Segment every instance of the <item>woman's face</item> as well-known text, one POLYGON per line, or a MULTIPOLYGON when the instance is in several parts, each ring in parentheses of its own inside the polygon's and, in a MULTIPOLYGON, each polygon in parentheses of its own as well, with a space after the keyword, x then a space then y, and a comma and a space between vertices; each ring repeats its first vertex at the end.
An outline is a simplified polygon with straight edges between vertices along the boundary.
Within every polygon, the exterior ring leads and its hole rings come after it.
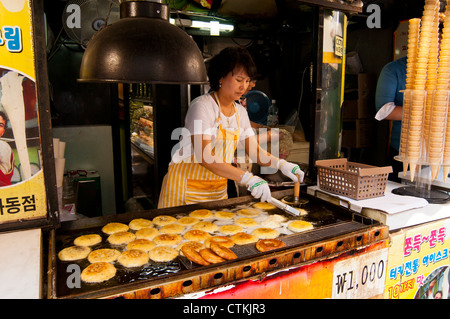
POLYGON ((219 90, 222 94, 234 100, 239 100, 241 96, 245 93, 248 87, 251 80, 247 73, 243 67, 236 67, 233 71, 228 73, 221 81, 221 86, 219 90))

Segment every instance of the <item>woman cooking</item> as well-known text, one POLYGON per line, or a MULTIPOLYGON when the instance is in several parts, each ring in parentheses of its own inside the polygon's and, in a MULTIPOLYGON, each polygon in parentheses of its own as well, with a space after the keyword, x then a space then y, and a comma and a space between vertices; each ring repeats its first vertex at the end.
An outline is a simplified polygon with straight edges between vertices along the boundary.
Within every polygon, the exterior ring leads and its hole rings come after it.
POLYGON ((159 200, 158 208, 171 207, 227 198, 227 179, 231 179, 246 187, 254 197, 264 201, 269 201, 271 197, 270 189, 266 181, 259 177, 231 165, 238 142, 244 143, 246 153, 255 161, 262 166, 269 166, 280 170, 285 175, 291 178, 294 182, 303 181, 304 174, 297 165, 275 157, 260 147, 251 127, 247 113, 244 107, 237 102, 246 90, 250 82, 256 76, 256 68, 250 55, 245 49, 238 47, 230 47, 224 49, 210 61, 208 75, 212 92, 198 97, 192 101, 185 118, 185 126, 178 148, 173 154, 168 172, 164 178, 159 200))

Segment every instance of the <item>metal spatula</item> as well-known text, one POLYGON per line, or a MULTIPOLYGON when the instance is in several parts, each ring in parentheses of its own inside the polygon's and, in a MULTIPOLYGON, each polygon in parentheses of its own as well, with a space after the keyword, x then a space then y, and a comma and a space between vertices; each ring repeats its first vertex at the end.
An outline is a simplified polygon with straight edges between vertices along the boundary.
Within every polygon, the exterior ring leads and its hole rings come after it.
POLYGON ((296 209, 295 208, 280 201, 272 197, 269 201, 271 203, 282 210, 292 215, 296 216, 300 216, 300 212, 296 209))

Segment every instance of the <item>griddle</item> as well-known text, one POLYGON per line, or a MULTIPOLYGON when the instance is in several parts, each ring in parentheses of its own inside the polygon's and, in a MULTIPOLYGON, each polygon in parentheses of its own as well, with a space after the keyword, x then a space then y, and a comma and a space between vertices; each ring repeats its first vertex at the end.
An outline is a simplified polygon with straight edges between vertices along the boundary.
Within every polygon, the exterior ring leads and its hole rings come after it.
MULTIPOLYGON (((309 212, 302 219, 313 223, 314 229, 300 233, 281 236, 277 238, 286 243, 286 247, 263 253, 256 250, 255 243, 240 246, 236 245, 231 249, 238 255, 237 259, 207 266, 200 266, 181 256, 169 263, 160 263, 150 262, 144 267, 136 269, 126 269, 116 263, 117 275, 105 283, 89 284, 82 282, 79 288, 68 287, 67 282, 72 273, 67 271, 68 264, 77 264, 81 270, 89 264, 87 260, 76 262, 61 262, 56 255, 62 248, 72 245, 74 239, 82 234, 95 233, 102 234, 101 227, 110 222, 122 222, 127 224, 135 218, 144 218, 151 219, 159 215, 174 215, 187 214, 196 209, 225 210, 234 210, 243 206, 250 206, 256 201, 250 196, 241 197, 192 205, 83 219, 61 223, 61 228, 49 232, 48 269, 48 298, 171 298, 187 293, 249 278, 265 275, 269 272, 318 259, 329 258, 334 255, 386 239, 388 235, 388 227, 343 207, 337 206, 302 192, 300 197, 309 201, 302 207, 309 212)), ((293 194, 293 189, 272 192, 275 199, 293 194)), ((276 208, 273 213, 282 215, 289 219, 298 219, 276 208)), ((91 248, 95 249, 110 245, 105 243, 107 235, 103 235, 102 244, 91 248)))

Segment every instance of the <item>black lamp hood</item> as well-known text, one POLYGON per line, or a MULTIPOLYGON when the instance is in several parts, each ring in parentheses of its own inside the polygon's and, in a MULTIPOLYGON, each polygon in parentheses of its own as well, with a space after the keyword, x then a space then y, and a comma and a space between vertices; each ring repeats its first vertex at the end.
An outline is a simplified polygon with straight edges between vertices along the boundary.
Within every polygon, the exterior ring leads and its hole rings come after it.
POLYGON ((156 1, 127 1, 120 4, 120 20, 106 27, 95 34, 88 44, 81 63, 79 82, 149 83, 186 84, 200 84, 207 83, 206 68, 201 51, 191 37, 181 29, 169 23, 169 13, 168 6, 156 1))

